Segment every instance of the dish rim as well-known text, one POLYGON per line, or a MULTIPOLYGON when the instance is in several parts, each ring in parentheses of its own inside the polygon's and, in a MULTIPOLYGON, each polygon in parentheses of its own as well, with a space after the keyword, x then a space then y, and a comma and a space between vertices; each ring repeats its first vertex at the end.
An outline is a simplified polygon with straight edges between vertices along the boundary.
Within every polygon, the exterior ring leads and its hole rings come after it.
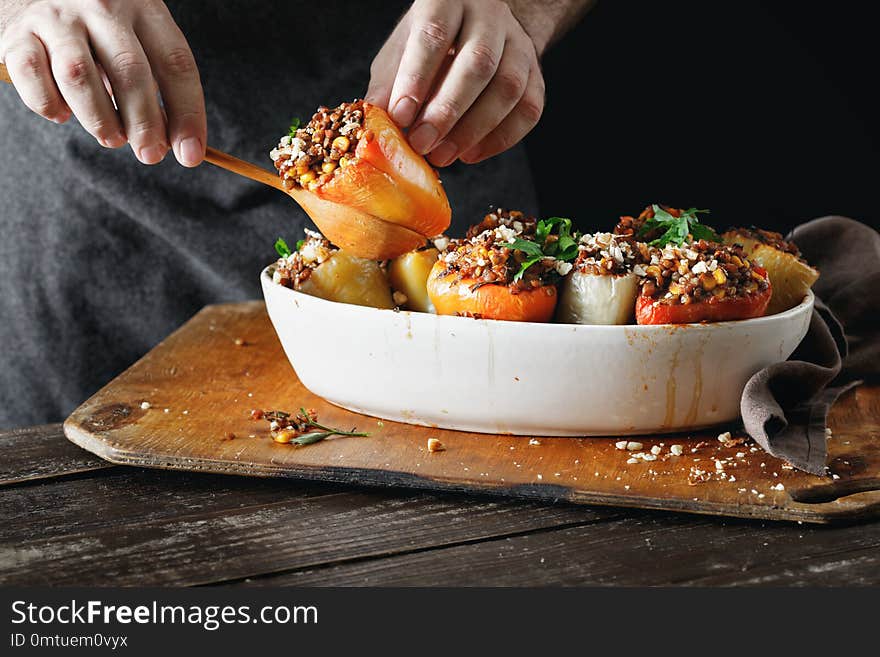
POLYGON ((811 288, 800 303, 789 309, 780 313, 747 319, 704 323, 638 325, 640 324, 605 325, 547 322, 525 322, 489 319, 479 319, 449 315, 438 315, 416 311, 387 309, 332 301, 298 291, 278 284, 273 281, 270 272, 274 270, 274 262, 263 269, 260 276, 262 283, 276 286, 290 295, 295 300, 301 297, 320 304, 331 304, 331 307, 346 307, 350 312, 367 314, 384 313, 391 313, 396 316, 432 316, 443 321, 458 321, 473 326, 475 322, 479 325, 511 327, 542 327, 537 330, 564 330, 569 331, 573 328, 592 331, 627 331, 636 330, 642 332, 688 329, 709 330, 714 327, 731 326, 744 327, 753 326, 772 321, 780 321, 803 312, 805 308, 813 305, 815 296, 811 288))

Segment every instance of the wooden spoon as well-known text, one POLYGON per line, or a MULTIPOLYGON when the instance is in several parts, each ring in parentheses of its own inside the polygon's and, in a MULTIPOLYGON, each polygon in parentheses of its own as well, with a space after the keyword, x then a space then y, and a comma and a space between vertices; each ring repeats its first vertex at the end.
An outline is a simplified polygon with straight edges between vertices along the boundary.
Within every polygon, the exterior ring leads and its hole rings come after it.
MULTIPOLYGON (((205 160, 214 165, 247 178, 274 188, 284 193, 300 205, 311 218, 324 235, 336 245, 354 255, 373 260, 383 260, 392 258, 422 246, 426 240, 425 236, 400 224, 394 223, 347 205, 322 198, 304 189, 293 187, 286 189, 277 173, 262 168, 211 147, 207 147, 205 160)), ((5 66, 0 62, 0 81, 12 83, 5 66)))
MULTIPOLYGON (((206 150, 205 160, 214 165, 250 179, 267 185, 288 194, 288 190, 285 189, 279 176, 275 173, 239 159, 209 146, 206 150)), ((0 62, 0 80, 11 85, 12 81, 4 64, 0 62)))

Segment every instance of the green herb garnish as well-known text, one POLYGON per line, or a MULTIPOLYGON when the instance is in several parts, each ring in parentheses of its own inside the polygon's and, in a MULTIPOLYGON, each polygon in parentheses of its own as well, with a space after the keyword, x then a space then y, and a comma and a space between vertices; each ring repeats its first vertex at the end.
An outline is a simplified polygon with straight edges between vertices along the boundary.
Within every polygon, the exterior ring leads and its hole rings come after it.
POLYGON ((289 130, 289 136, 295 139, 297 130, 300 128, 301 122, 300 118, 292 118, 289 130))
POLYGON ((511 243, 502 245, 513 250, 520 250, 529 257, 522 262, 519 270, 514 278, 514 282, 520 280, 528 269, 546 257, 552 257, 561 261, 570 261, 578 255, 578 232, 572 233, 572 223, 570 219, 558 217, 552 217, 545 220, 538 221, 536 226, 535 241, 531 241, 517 238, 511 243))
MULTIPOLYGON (((275 242, 274 247, 276 251, 281 258, 285 258, 291 255, 292 253, 288 246, 286 242, 283 238, 279 237, 275 242)), ((297 244, 297 250, 299 250, 301 242, 297 244)))
POLYGON ((640 237, 656 230, 664 231, 658 238, 651 241, 650 246, 664 246, 670 243, 680 245, 686 242, 689 235, 695 240, 704 239, 715 242, 721 240, 716 232, 710 227, 700 223, 697 214, 708 214, 710 210, 703 210, 695 208, 691 208, 682 211, 680 217, 675 217, 658 205, 652 205, 654 217, 646 221, 644 225, 639 231, 640 237))
POLYGON ((325 426, 311 419, 305 408, 301 408, 299 413, 296 418, 296 423, 300 430, 308 428, 318 429, 321 431, 312 431, 298 436, 291 441, 292 444, 305 445, 316 443, 334 435, 357 437, 365 437, 369 435, 367 432, 345 431, 325 426))

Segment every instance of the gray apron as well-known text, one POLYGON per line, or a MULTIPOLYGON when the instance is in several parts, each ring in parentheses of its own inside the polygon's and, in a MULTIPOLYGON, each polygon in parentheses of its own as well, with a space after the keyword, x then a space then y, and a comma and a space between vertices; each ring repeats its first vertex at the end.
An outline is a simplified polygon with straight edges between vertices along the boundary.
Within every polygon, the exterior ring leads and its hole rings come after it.
MULTIPOLYGON (((59 420, 205 305, 259 298, 258 272, 274 259, 273 242, 280 235, 295 241, 309 223, 303 212, 284 195, 206 164, 189 171, 176 164, 171 153, 156 167, 140 166, 128 147, 111 152, 100 147, 74 122, 59 127, 28 112, 11 88, 3 84, 0 95, 0 429, 59 420)), ((333 104, 364 95, 371 60, 408 2, 330 3, 280 2, 183 0, 168 3, 192 48, 199 66, 206 96, 210 145, 271 169, 268 153, 294 116, 307 120, 318 104, 333 104), (307 30, 294 28, 307 15, 307 30)), ((440 174, 453 208, 453 233, 478 220, 492 203, 534 212, 538 209, 524 149, 520 147, 477 166, 454 165, 440 174)))

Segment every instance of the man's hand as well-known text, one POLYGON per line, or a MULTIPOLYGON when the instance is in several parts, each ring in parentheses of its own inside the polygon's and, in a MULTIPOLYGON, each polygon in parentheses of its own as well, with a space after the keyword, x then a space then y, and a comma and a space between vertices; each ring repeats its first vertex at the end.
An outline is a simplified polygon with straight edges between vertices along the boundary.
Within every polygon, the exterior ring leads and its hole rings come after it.
POLYGON ((179 163, 194 167, 204 159, 207 132, 204 99, 196 62, 184 37, 163 2, 156 0, 127 0, 121 3, 104 0, 0 0, 0 61, 4 62, 23 102, 37 114, 61 124, 74 114, 85 129, 103 146, 116 149, 128 142, 138 159, 146 165, 161 161, 171 146, 179 163))
POLYGON ((544 83, 538 59, 548 44, 575 21, 592 2, 588 0, 552 0, 540 3, 511 0, 417 0, 402 19, 373 61, 367 100, 388 109, 393 119, 402 127, 410 127, 409 140, 415 150, 427 156, 434 166, 443 167, 460 158, 464 162, 475 163, 505 151, 520 141, 538 122, 544 108, 544 83))

